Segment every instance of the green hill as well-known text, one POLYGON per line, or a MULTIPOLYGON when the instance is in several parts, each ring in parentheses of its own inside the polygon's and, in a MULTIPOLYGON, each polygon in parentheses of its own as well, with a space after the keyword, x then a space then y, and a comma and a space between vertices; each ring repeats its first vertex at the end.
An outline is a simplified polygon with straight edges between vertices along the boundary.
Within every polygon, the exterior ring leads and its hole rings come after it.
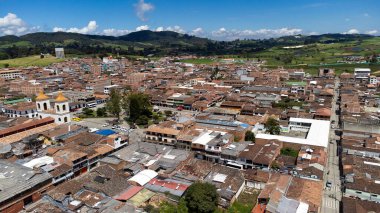
POLYGON ((168 31, 156 32, 145 30, 147 31, 140 31, 117 37, 98 35, 87 35, 75 33, 58 32, 50 33, 41 32, 28 34, 21 36, 6 36, 0 37, 0 59, 8 59, 25 57, 42 53, 49 53, 54 55, 54 47, 65 47, 65 55, 76 55, 101 56, 109 54, 130 55, 137 55, 144 56, 152 54, 157 56, 172 55, 193 54, 206 56, 211 55, 226 55, 235 57, 250 58, 259 58, 263 60, 267 60, 269 65, 275 66, 280 65, 293 66, 301 64, 335 63, 347 55, 359 55, 368 56, 379 52, 379 37, 374 37, 369 35, 357 34, 353 35, 343 34, 329 34, 305 36, 304 35, 288 36, 277 38, 253 40, 215 41, 209 39, 168 31), (303 46, 300 48, 291 48, 294 46, 303 46), (291 47, 287 49, 283 47, 291 47))

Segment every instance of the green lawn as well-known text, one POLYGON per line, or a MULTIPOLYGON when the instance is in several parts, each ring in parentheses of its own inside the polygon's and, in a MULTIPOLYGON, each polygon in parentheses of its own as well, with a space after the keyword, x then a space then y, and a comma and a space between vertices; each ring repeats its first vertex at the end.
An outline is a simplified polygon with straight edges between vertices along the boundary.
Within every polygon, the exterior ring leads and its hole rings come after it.
POLYGON ((8 63, 9 67, 20 67, 35 66, 39 66, 44 67, 42 66, 47 66, 53 63, 60 62, 64 61, 64 59, 58 59, 53 56, 48 56, 42 59, 41 60, 40 56, 31 56, 27 57, 19 58, 12 59, 0 60, 0 67, 5 67, 8 63))

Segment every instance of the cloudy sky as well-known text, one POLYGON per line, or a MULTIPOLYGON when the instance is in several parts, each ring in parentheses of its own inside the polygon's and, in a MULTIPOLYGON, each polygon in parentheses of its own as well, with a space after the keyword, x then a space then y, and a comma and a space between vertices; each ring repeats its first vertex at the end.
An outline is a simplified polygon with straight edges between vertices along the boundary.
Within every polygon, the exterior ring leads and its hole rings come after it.
POLYGON ((323 1, 309 0, 267 0, 263 1, 259 0, 111 0, 0 0, 0 35, 21 35, 32 32, 54 32, 61 31, 88 34, 96 34, 117 36, 140 30, 147 30, 160 31, 167 30, 220 40, 229 40, 249 38, 266 38, 300 34, 345 33, 363 33, 375 35, 380 35, 380 0, 327 0, 323 1))

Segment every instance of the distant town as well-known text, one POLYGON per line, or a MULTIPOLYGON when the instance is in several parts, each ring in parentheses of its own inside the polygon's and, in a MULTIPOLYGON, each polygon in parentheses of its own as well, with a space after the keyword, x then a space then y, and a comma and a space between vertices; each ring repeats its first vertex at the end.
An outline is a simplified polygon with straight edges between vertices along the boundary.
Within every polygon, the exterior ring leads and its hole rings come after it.
POLYGON ((237 212, 322 212, 380 212, 380 107, 379 78, 374 74, 375 70, 358 66, 349 72, 336 73, 334 68, 321 67, 316 75, 312 75, 301 69, 264 67, 265 61, 225 58, 206 63, 191 63, 183 61, 196 60, 211 60, 210 57, 186 56, 172 56, 156 58, 140 57, 129 58, 113 56, 98 58, 91 57, 65 58, 64 48, 56 48, 54 56, 63 60, 46 66, 10 67, 0 69, 0 104, 0 212, 237 212))

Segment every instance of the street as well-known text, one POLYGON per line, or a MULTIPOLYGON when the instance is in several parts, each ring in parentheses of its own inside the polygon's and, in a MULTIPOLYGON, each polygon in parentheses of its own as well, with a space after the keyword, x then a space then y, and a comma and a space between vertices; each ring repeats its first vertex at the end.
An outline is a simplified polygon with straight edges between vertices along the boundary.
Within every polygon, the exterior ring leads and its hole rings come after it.
MULTIPOLYGON (((336 140, 340 138, 335 134, 335 127, 334 129, 330 127, 330 141, 329 146, 327 152, 328 152, 327 165, 324 172, 324 178, 323 180, 324 188, 322 200, 322 208, 321 212, 326 213, 334 213, 339 212, 339 207, 342 195, 341 188, 340 176, 339 167, 339 156, 337 153, 337 144, 336 140), (331 187, 327 187, 327 182, 331 183, 331 187)), ((339 96, 338 92, 339 80, 340 79, 336 78, 335 83, 334 92, 334 96, 332 101, 331 116, 330 121, 333 127, 339 125, 339 117, 336 113, 336 109, 338 108, 337 104, 337 100, 339 96), (335 120, 334 124, 332 121, 335 120)))

